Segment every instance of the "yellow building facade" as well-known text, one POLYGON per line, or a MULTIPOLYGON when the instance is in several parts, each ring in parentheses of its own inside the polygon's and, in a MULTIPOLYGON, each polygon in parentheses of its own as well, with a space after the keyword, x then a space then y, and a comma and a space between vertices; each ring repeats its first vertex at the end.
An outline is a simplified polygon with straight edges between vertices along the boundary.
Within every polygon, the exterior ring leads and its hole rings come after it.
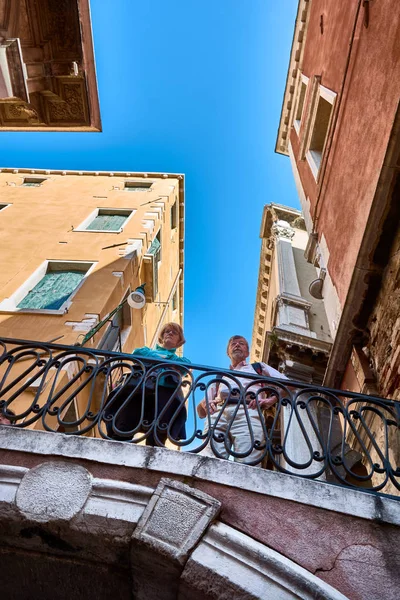
MULTIPOLYGON (((81 344, 85 335, 101 321, 139 285, 145 283, 146 305, 138 311, 127 304, 112 318, 84 346, 89 349, 115 350, 129 353, 139 346, 155 346, 161 326, 171 320, 183 326, 184 179, 180 174, 38 171, 4 169, 0 174, 0 247, 3 260, 0 276, 0 337, 70 345, 81 344)), ((32 386, 12 404, 19 412, 32 404, 32 386)), ((40 406, 48 394, 45 390, 40 399, 40 406)))

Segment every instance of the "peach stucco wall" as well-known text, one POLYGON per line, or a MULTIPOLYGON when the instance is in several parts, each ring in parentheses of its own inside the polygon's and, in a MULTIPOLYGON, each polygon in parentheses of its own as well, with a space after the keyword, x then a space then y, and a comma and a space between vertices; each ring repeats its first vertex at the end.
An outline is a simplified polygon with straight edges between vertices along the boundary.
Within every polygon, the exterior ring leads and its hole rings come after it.
MULTIPOLYGON (((113 175, 41 174, 2 172, 0 176, 1 202, 11 205, 0 211, 0 246, 2 257, 2 268, 0 274, 0 301, 10 297, 35 271, 46 260, 74 260, 95 262, 95 267, 73 298, 66 315, 0 311, 0 336, 44 341, 63 336, 59 343, 73 344, 83 335, 67 323, 80 323, 88 313, 104 318, 123 298, 128 289, 134 289, 140 282, 142 257, 160 228, 162 237, 162 259, 159 271, 159 302, 167 301, 182 264, 179 254, 181 232, 171 229, 170 211, 174 202, 180 203, 180 181, 177 177, 149 177, 146 181, 155 181, 150 191, 140 192, 124 192, 124 182, 142 178, 113 175), (96 208, 109 208, 128 208, 137 211, 120 233, 74 231, 96 208), (142 240, 142 248, 134 258, 122 256, 129 240, 142 240), (23 187, 24 177, 46 177, 40 187, 23 187), (162 208, 162 214, 155 207, 162 208)), ((131 310, 132 330, 124 348, 129 351, 145 342, 150 343, 161 321, 181 321, 178 299, 178 310, 172 311, 172 307, 150 303, 141 311, 131 310)), ((94 340, 95 346, 104 334, 105 328, 94 340)))

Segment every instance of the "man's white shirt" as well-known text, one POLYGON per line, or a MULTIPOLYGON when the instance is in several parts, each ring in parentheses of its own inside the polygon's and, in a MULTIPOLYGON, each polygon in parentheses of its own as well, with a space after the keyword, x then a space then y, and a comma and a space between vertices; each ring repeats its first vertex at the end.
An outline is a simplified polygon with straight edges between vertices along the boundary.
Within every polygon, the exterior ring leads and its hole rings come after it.
MULTIPOLYGON (((237 381, 244 388, 250 384, 251 380, 232 373, 232 379, 225 375, 219 384, 213 383, 208 389, 208 398, 210 402, 215 399, 217 395, 223 401, 233 390, 238 388, 237 381), (217 392, 217 385, 218 387, 218 395, 217 392)), ((280 379, 287 379, 287 377, 274 368, 260 361, 261 370, 263 376, 280 379)), ((259 375, 252 366, 253 365, 242 360, 232 371, 247 373, 253 375, 259 375)), ((247 388, 246 393, 257 393, 257 392, 261 385, 260 383, 256 383, 247 388)), ((266 383, 262 386, 265 387, 266 383)))

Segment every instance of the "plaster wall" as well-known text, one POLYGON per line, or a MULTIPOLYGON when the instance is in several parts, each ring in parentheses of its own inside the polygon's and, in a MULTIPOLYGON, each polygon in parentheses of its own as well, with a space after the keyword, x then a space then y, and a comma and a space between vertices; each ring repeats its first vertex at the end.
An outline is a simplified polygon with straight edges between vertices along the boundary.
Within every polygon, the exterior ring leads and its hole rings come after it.
POLYGON ((300 290, 301 296, 307 301, 311 303, 311 307, 308 313, 309 326, 311 331, 316 334, 317 339, 327 342, 333 342, 330 333, 324 305, 324 301, 312 297, 309 291, 309 287, 311 282, 318 278, 318 273, 316 268, 311 264, 307 262, 304 256, 304 249, 293 247, 293 253, 300 290))
POLYGON ((362 393, 361 387, 357 378, 357 375, 351 360, 347 364, 345 372, 342 381, 342 389, 358 393, 362 393))

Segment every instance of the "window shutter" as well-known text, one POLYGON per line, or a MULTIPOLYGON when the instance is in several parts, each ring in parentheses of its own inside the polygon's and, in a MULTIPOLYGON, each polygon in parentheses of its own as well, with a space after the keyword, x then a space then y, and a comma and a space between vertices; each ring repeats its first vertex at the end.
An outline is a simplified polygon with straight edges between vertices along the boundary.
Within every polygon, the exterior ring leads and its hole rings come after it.
POLYGON ((160 252, 161 246, 159 239, 156 237, 155 237, 152 243, 147 252, 147 254, 150 254, 155 256, 156 257, 157 257, 159 252, 160 252))
POLYGON ((43 278, 23 299, 18 305, 18 308, 58 310, 75 290, 85 275, 84 271, 67 270, 69 271, 56 271, 47 273, 43 278))
POLYGON ((87 230, 117 231, 119 231, 128 217, 127 215, 113 214, 100 214, 87 226, 87 230))

